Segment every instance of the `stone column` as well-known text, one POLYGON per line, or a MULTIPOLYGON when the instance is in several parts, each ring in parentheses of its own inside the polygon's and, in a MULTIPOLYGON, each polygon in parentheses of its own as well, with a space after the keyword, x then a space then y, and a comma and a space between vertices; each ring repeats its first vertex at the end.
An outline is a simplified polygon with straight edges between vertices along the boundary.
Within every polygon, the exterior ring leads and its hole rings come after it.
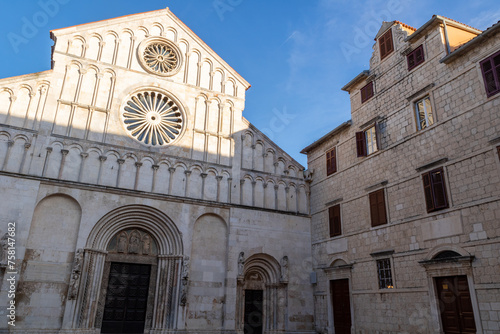
POLYGON ((78 182, 81 182, 82 177, 84 169, 84 165, 87 157, 88 157, 88 153, 81 153, 81 158, 82 158, 80 167, 78 177, 78 182))
POLYGON ((205 199, 205 181, 208 174, 206 173, 201 173, 202 183, 201 191, 201 195, 200 197, 201 199, 205 199))
POLYGON ((219 202, 220 200, 220 194, 221 190, 220 183, 223 177, 224 176, 216 176, 217 184, 217 190, 216 201, 219 202))
POLYGON ((289 192, 290 188, 287 186, 286 188, 285 186, 285 190, 286 194, 285 197, 286 211, 289 211, 289 207, 288 200, 289 192))
POLYGON ((279 209, 278 208, 278 193, 279 185, 274 185, 275 195, 275 210, 279 209))
POLYGON ((228 179, 228 203, 232 203, 232 179, 230 176, 228 179))
POLYGON ((107 158, 107 157, 102 155, 100 156, 99 157, 100 163, 98 175, 98 180, 97 184, 101 184, 102 170, 103 165, 107 158))
POLYGON ((136 162, 135 164, 136 168, 136 172, 134 186, 134 190, 137 190, 137 187, 139 182, 140 172, 140 168, 142 167, 143 163, 141 162, 136 162))
POLYGON ((169 181, 168 194, 170 195, 172 192, 172 183, 173 183, 172 181, 175 170, 175 167, 169 167, 168 172, 169 170, 170 175, 169 176, 169 181))
POLYGON ((61 180, 63 171, 66 158, 69 152, 70 151, 66 149, 62 149, 61 151, 62 157, 59 169, 58 178, 59 180, 60 178, 61 180))
MULTIPOLYGON (((50 155, 53 149, 52 147, 47 147, 46 149, 47 151, 43 168, 42 173, 42 177, 46 176, 45 175, 45 174, 49 160, 50 155)), ((4 167, 3 165, 2 170, 4 169, 6 162, 6 161, 8 157, 8 153, 4 161, 4 167)))
POLYGON ((116 187, 119 187, 121 179, 122 165, 124 164, 125 160, 126 159, 117 159, 118 167, 116 183, 116 187))
POLYGON ((245 180, 243 179, 241 180, 240 181, 240 204, 243 204, 243 186, 245 182, 245 180))
POLYGON ((252 206, 255 206, 255 191, 256 181, 253 181, 251 182, 252 186, 252 206))
POLYGON ((186 198, 189 192, 188 191, 190 180, 191 171, 187 170, 184 172, 186 176, 185 187, 185 193, 184 195, 186 198))
POLYGON ((153 176, 152 181, 151 192, 156 192, 156 182, 157 172, 159 168, 159 165, 154 164, 153 166, 152 164, 153 172, 153 176))
POLYGON ((25 143, 24 145, 25 151, 24 149, 22 160, 19 169, 18 173, 22 173, 23 169, 26 159, 27 153, 30 147, 31 147, 31 143, 25 143))

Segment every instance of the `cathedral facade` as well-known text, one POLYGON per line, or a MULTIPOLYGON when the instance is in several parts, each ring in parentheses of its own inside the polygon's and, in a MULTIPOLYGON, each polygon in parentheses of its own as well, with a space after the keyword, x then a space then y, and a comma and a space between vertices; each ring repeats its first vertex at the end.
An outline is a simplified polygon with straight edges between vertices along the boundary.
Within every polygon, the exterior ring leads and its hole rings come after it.
POLYGON ((15 303, 15 327, 3 321, 0 330, 23 333, 313 333, 313 293, 310 281, 311 263, 309 204, 309 185, 303 175, 303 168, 242 116, 246 91, 250 85, 176 17, 168 9, 160 10, 51 31, 53 43, 51 70, 0 80, 0 231, 2 236, 1 283, 0 303, 2 318, 9 318, 8 305, 15 303), (15 262, 9 262, 9 244, 15 240, 15 262), (7 292, 15 286, 15 299, 7 292), (12 284, 5 280, 13 275, 12 284))

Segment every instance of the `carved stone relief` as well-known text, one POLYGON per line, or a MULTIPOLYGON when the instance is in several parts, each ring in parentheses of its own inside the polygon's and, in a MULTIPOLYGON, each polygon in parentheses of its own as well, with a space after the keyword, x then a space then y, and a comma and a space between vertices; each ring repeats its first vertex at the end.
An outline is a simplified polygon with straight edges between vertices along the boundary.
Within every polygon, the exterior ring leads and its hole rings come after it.
POLYGON ((131 254, 144 255, 157 255, 157 248, 156 244, 151 236, 147 233, 143 231, 136 229, 128 229, 120 232, 112 238, 108 246, 108 252, 113 253, 131 254))

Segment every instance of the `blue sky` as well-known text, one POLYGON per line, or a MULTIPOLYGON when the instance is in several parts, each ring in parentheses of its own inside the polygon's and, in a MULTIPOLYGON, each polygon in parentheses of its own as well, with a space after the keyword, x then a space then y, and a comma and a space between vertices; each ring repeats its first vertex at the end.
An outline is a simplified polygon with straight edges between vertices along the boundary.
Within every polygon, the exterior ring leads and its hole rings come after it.
POLYGON ((269 1, 256 0, 178 0, 120 1, 110 0, 24 0, 20 1, 3 1, 0 16, 0 79, 50 69, 50 30, 79 24, 168 7, 252 85, 247 94, 244 116, 265 133, 293 157, 306 166, 306 157, 299 151, 344 121, 350 119, 349 95, 339 89, 368 66, 374 43, 373 39, 382 21, 398 20, 417 28, 437 13, 483 30, 500 19, 500 3, 496 0, 470 1, 392 0, 386 1, 308 0, 269 1), (22 35, 26 22, 38 24, 27 34, 22 35), (24 38, 15 40, 15 35, 24 38))

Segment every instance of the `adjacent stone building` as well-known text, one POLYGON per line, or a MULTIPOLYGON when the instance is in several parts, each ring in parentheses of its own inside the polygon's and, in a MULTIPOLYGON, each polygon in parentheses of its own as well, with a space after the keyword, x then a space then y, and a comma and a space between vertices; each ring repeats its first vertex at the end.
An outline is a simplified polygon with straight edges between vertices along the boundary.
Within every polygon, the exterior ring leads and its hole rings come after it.
POLYGON ((303 168, 242 116, 248 83, 167 9, 55 30, 50 33, 53 40, 52 70, 0 80, 0 230, 2 238, 2 255, 0 271, 0 330, 23 333, 313 333, 313 294, 310 282, 311 260, 308 185, 303 176, 303 168), (15 230, 15 263, 9 263, 9 233, 15 230), (15 327, 7 325, 8 306, 14 299, 16 308, 15 327), (11 271, 15 273, 15 299, 9 297, 11 271))
POLYGON ((312 243, 313 265, 317 280, 314 291, 316 329, 323 333, 500 333, 500 23, 482 31, 440 16, 434 16, 418 30, 397 21, 384 22, 377 36, 369 68, 342 88, 350 94, 352 119, 342 124, 303 150, 308 156, 308 166, 313 175, 311 186, 312 243))

